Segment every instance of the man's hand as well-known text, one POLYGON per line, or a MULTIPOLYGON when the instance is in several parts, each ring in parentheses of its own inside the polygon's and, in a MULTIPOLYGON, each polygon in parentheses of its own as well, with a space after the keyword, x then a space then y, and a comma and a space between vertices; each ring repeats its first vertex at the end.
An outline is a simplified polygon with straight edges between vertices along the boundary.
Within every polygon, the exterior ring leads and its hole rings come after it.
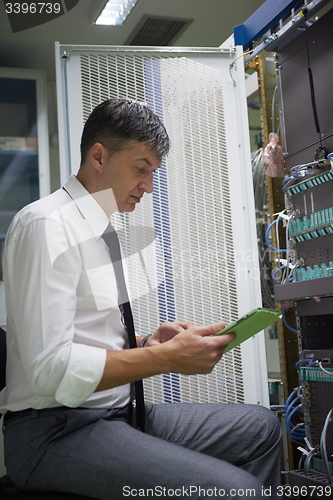
POLYGON ((146 347, 151 347, 163 344, 164 349, 163 354, 170 357, 170 371, 177 373, 187 374, 210 373, 214 366, 220 360, 226 346, 235 338, 234 334, 215 336, 226 326, 223 321, 203 327, 199 327, 187 322, 166 322, 161 325, 151 337, 149 337, 146 343, 146 347), (167 341, 169 345, 164 345, 167 341))
POLYGON ((154 333, 147 341, 145 345, 146 347, 160 344, 168 341, 175 337, 179 333, 193 326, 193 324, 188 322, 171 322, 167 321, 162 323, 158 329, 154 333))
POLYGON ((165 353, 169 358, 170 367, 169 372, 179 373, 187 375, 194 374, 205 374, 210 373, 216 364, 221 358, 224 350, 227 345, 235 339, 235 333, 215 336, 225 327, 225 322, 219 322, 211 325, 200 327, 192 325, 180 332, 164 345, 165 353))
POLYGON ((147 348, 139 349, 126 349, 119 351, 107 351, 104 373, 96 391, 104 390, 155 375, 172 372, 186 375, 210 373, 221 357, 226 346, 235 339, 235 334, 231 333, 222 335, 217 335, 225 326, 225 322, 219 322, 211 325, 199 327, 186 322, 165 322, 159 328, 147 341, 147 348))

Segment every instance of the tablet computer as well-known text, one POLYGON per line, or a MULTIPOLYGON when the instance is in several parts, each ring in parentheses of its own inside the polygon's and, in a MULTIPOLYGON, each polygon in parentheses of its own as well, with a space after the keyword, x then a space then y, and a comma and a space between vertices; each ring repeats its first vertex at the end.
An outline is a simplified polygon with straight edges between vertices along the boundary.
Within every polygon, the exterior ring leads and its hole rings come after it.
POLYGON ((221 335, 232 332, 236 333, 236 339, 233 341, 225 348, 224 353, 225 353, 237 346, 241 343, 279 320, 281 316, 277 310, 266 309, 262 308, 256 308, 245 315, 236 321, 227 326, 220 332, 216 335, 221 335))

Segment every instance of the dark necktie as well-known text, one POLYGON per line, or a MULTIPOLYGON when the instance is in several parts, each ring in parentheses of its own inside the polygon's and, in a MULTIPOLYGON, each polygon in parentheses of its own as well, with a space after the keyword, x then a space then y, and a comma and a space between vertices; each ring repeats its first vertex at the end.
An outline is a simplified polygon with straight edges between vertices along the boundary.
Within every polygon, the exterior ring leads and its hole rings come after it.
MULTIPOLYGON (((118 303, 120 304, 127 332, 129 344, 130 348, 137 348, 133 318, 126 285, 125 281, 118 236, 115 230, 110 223, 108 227, 102 236, 110 251, 110 255, 114 270, 118 289, 118 303)), ((145 430, 145 414, 143 388, 142 380, 139 380, 134 383, 135 391, 135 403, 136 421, 139 428, 144 432, 145 430)))

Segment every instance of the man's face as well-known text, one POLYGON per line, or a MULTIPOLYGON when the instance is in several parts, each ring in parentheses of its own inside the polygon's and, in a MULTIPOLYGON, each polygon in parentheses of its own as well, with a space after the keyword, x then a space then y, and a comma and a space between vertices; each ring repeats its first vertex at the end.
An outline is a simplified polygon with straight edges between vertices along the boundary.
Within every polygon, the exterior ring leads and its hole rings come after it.
POLYGON ((103 171, 101 180, 103 184, 104 189, 112 188, 119 212, 132 212, 140 201, 144 193, 152 193, 153 189, 153 173, 161 166, 162 157, 153 150, 149 144, 145 143, 136 142, 134 146, 117 152, 109 156, 107 163, 103 171))

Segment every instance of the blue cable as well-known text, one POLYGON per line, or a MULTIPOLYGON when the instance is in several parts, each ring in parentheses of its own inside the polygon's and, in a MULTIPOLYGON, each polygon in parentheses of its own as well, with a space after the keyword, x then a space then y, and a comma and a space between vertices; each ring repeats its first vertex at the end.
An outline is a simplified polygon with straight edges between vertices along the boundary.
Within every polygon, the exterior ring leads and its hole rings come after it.
POLYGON ((285 406, 288 407, 290 403, 291 399, 292 401, 293 396, 297 394, 297 389, 298 388, 294 389, 287 399, 286 404, 285 406))
POLYGON ((285 419, 286 431, 293 441, 297 443, 304 441, 306 434, 305 429, 295 428, 291 421, 291 418, 298 410, 301 411, 301 409, 299 405, 295 407, 294 406, 300 399, 300 395, 295 398, 293 397, 297 395, 297 389, 294 389, 287 399, 285 407, 285 419))
POLYGON ((287 434, 292 435, 292 433, 294 433, 296 437, 305 437, 305 431, 304 429, 296 428, 295 427, 291 420, 292 416, 298 411, 302 411, 300 405, 298 405, 290 411, 286 417, 286 422, 285 420, 287 434))
POLYGON ((273 250, 279 252, 287 252, 287 250, 285 249, 278 249, 272 246, 269 241, 269 233, 272 227, 281 219, 283 218, 279 217, 269 225, 266 231, 265 236, 265 241, 268 247, 273 250))
POLYGON ((293 177, 286 177, 282 182, 283 187, 288 181, 289 181, 293 179, 293 177))
POLYGON ((299 177, 304 177, 306 173, 307 174, 310 172, 307 170, 302 170, 294 173, 294 178, 297 179, 299 177))
POLYGON ((298 330, 295 329, 290 326, 287 322, 285 316, 285 308, 282 308, 282 317, 284 325, 292 332, 294 333, 298 333, 298 330))
MULTIPOLYGON (((296 408, 291 407, 291 409, 288 414, 288 416, 286 413, 286 423, 287 427, 290 427, 290 430, 294 428, 295 427, 291 421, 291 417, 297 412, 295 411, 300 411, 301 409, 299 405, 298 405, 294 407, 296 408)), ((297 429, 299 433, 302 429, 297 429)))
MULTIPOLYGON (((301 409, 299 405, 292 409, 292 410, 288 416, 286 416, 286 424, 287 432, 290 436, 291 434, 291 432, 295 426, 293 425, 291 421, 291 417, 293 416, 296 411, 301 411, 301 409)), ((294 429, 294 431, 292 431, 296 433, 297 437, 301 437, 301 435, 305 435, 305 431, 302 429, 294 429)))
POLYGON ((291 436, 292 441, 296 443, 296 444, 304 442, 304 438, 300 438, 291 436))
POLYGON ((313 360, 309 359, 304 359, 299 361, 295 364, 295 368, 298 369, 300 368, 302 364, 307 363, 309 367, 310 365, 311 367, 311 362, 313 362, 313 360))
MULTIPOLYGON (((281 282, 277 281, 275 277, 276 274, 280 271, 286 268, 287 267, 286 265, 282 265, 282 266, 274 271, 272 275, 273 282, 276 284, 281 284, 281 282)), ((292 279, 289 279, 288 282, 292 282, 292 279)))
POLYGON ((296 407, 290 415, 289 417, 286 421, 286 431, 289 436, 294 440, 298 441, 299 442, 303 441, 306 436, 306 434, 305 430, 297 427, 291 422, 291 417, 293 412, 294 413, 298 410, 302 410, 298 407, 296 407))
POLYGON ((286 265, 284 265, 274 271, 272 275, 273 281, 276 284, 281 284, 281 282, 277 281, 275 277, 277 273, 281 271, 281 270, 286 268, 286 265))
POLYGON ((298 397, 294 399, 286 409, 285 416, 287 420, 289 416, 291 411, 295 409, 294 406, 295 403, 300 400, 300 396, 298 396, 298 397))

